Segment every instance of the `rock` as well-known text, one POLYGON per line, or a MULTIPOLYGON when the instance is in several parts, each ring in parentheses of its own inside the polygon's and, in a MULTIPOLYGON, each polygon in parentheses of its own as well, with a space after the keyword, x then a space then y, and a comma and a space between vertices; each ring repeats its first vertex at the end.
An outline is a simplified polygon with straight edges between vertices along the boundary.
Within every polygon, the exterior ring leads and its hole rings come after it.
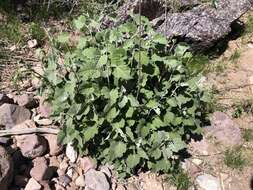
POLYGON ((56 156, 60 154, 63 149, 63 146, 58 143, 57 139, 57 135, 49 134, 48 134, 44 135, 44 136, 48 142, 49 148, 49 154, 52 156, 56 156))
MULTIPOLYGON (((164 1, 156 0, 151 1, 142 1, 141 8, 141 14, 153 21, 155 20, 155 27, 157 31, 165 35, 169 39, 174 38, 178 38, 192 44, 193 49, 198 50, 205 50, 213 46, 218 40, 222 39, 231 32, 231 25, 235 22, 245 13, 251 10, 253 4, 252 0, 218 0, 216 8, 209 4, 204 4, 199 0, 181 0, 177 1, 177 7, 181 10, 187 7, 186 11, 181 12, 175 11, 171 11, 168 7, 168 12, 165 16, 164 1)), ((104 25, 108 27, 122 23, 124 23, 129 17, 128 11, 132 11, 135 13, 139 12, 139 0, 129 0, 120 7, 117 12, 118 22, 111 24, 112 21, 106 21, 104 25)), ((175 4, 170 7, 175 7, 175 4)))
POLYGON ((182 161, 182 167, 185 171, 186 172, 190 175, 188 176, 194 176, 198 175, 201 171, 201 169, 196 165, 192 162, 187 159, 187 161, 186 159, 183 163, 182 161))
POLYGON ((200 166, 203 162, 203 160, 197 158, 193 158, 195 159, 192 159, 192 164, 193 162, 196 166, 200 166))
POLYGON ((191 154, 197 155, 195 154, 200 155, 204 155, 206 156, 210 154, 210 145, 208 141, 204 138, 199 141, 196 141, 192 140, 189 144, 190 150, 191 148, 193 153, 191 154))
POLYGON ((8 188, 12 180, 13 174, 13 163, 12 159, 5 149, 4 147, 0 146, 0 184, 1 190, 8 190, 8 188))
POLYGON ((129 183, 127 186, 127 190, 139 190, 139 188, 133 183, 129 183))
POLYGON ((31 48, 35 48, 38 44, 37 40, 35 39, 31 40, 30 39, 27 43, 28 47, 31 48))
POLYGON ((75 181, 76 186, 83 187, 85 187, 85 179, 83 175, 80 175, 75 181))
POLYGON ((11 138, 7 137, 0 137, 0 144, 5 145, 9 144, 11 140, 11 138))
POLYGON ((105 166, 101 166, 100 171, 104 173, 108 178, 111 178, 112 177, 112 173, 109 167, 105 166))
POLYGON ((215 177, 211 175, 207 174, 202 174, 204 175, 199 175, 196 179, 196 183, 204 190, 221 190, 220 182, 219 182, 218 178, 215 177))
POLYGON ((23 107, 17 105, 11 104, 2 104, 4 105, 0 106, 0 127, 1 125, 6 127, 6 129, 10 129, 14 126, 23 122, 30 119, 31 115, 31 112, 27 109, 23 107))
POLYGON ((143 189, 148 190, 155 190, 153 189, 159 190, 163 190, 163 187, 162 182, 157 176, 155 173, 141 173, 139 176, 141 183, 142 184, 140 184, 143 189))
POLYGON ((53 170, 51 170, 51 169, 48 165, 46 159, 43 157, 38 157, 33 160, 34 165, 30 172, 31 178, 32 176, 35 180, 39 181, 50 180, 52 178, 53 174, 53 170))
POLYGON ((116 190, 125 190, 127 189, 123 186, 125 185, 117 184, 116 190))
POLYGON ((60 185, 63 185, 61 186, 65 187, 72 181, 70 177, 67 175, 63 175, 59 177, 59 181, 60 185))
POLYGON ((39 104, 37 103, 39 102, 35 100, 37 99, 34 99, 32 95, 24 94, 22 95, 20 95, 16 97, 17 104, 20 106, 27 107, 25 108, 31 109, 36 108, 39 104))
POLYGON ((13 104, 14 103, 13 99, 10 98, 5 94, 0 93, 0 106, 6 103, 9 104, 13 104))
POLYGON ((14 182, 16 186, 21 187, 25 187, 28 182, 28 178, 25 176, 20 175, 16 175, 14 179, 14 182))
POLYGON ((91 158, 87 157, 84 157, 79 159, 80 163, 80 166, 81 168, 84 172, 85 173, 90 169, 94 169, 96 168, 96 164, 91 158))
POLYGON ((167 18, 162 18, 165 20, 162 25, 158 26, 158 31, 164 34, 167 38, 171 38, 176 37, 181 38, 187 42, 192 43, 195 49, 201 50, 209 48, 215 44, 218 40, 223 38, 231 32, 231 25, 245 13, 251 9, 253 5, 253 2, 248 0, 218 0, 216 8, 212 7, 209 5, 201 5, 190 10, 182 13, 171 13, 167 14, 167 18))
POLYGON ((73 143, 68 143, 66 149, 66 156, 69 158, 70 162, 75 163, 77 159, 78 155, 77 151, 75 150, 72 144, 73 143))
POLYGON ((239 145, 243 142, 241 132, 239 127, 229 116, 224 113, 220 112, 216 112, 212 115, 211 120, 211 127, 208 127, 207 130, 208 134, 212 135, 213 136, 221 143, 226 146, 232 146, 239 145))
POLYGON ((60 164, 56 156, 50 156, 49 159, 49 166, 52 167, 59 168, 60 166, 60 164))
POLYGON ((30 179, 27 184, 24 190, 41 190, 42 187, 35 179, 31 178, 30 179))
POLYGON ((67 170, 68 166, 68 164, 66 159, 64 159, 60 164, 59 169, 65 170, 63 171, 65 172, 67 170))
POLYGON ((31 134, 29 135, 23 135, 17 136, 15 137, 17 141, 17 145, 20 149, 23 156, 27 158, 33 158, 31 159, 42 156, 47 150, 47 143, 45 139, 41 136, 35 134, 31 134))
POLYGON ((39 107, 38 112, 40 113, 41 117, 48 118, 49 118, 52 112, 52 109, 49 103, 44 100, 46 99, 42 97, 38 97, 39 99, 39 107))
POLYGON ((36 115, 34 118, 34 120, 37 124, 45 126, 51 125, 53 121, 51 119, 45 118, 40 118, 41 116, 40 115, 36 115))
POLYGON ((95 169, 92 169, 88 170, 85 174, 85 182, 87 189, 105 190, 109 190, 110 188, 109 182, 108 182, 106 177, 104 173, 99 171, 93 170, 95 169))

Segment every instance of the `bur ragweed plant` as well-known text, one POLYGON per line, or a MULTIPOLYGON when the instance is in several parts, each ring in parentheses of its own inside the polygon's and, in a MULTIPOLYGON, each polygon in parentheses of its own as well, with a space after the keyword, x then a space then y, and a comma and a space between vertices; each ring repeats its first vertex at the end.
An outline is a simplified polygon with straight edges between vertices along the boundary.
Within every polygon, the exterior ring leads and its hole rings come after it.
MULTIPOLYGON (((98 28, 79 37, 78 43, 75 47, 69 43, 69 34, 65 33, 60 35, 54 42, 51 52, 45 60, 44 90, 53 106, 53 117, 64 126, 58 136, 62 144, 73 142, 80 153, 92 156, 102 163, 112 164, 121 176, 125 177, 141 168, 162 172, 169 172, 177 161, 177 154, 186 147, 186 143, 192 134, 199 134, 206 102, 210 101, 206 93, 198 87, 199 76, 192 76, 187 69, 186 62, 191 58, 191 54, 187 52, 188 48, 184 45, 177 45, 172 51, 167 47, 170 42, 162 35, 154 31, 146 18, 142 17, 140 27, 139 18, 134 16, 128 22, 113 28, 102 29, 98 28), (59 63, 60 56, 64 63, 59 63)), ((79 32, 87 29, 87 23, 83 23, 83 16, 74 22, 79 32)))

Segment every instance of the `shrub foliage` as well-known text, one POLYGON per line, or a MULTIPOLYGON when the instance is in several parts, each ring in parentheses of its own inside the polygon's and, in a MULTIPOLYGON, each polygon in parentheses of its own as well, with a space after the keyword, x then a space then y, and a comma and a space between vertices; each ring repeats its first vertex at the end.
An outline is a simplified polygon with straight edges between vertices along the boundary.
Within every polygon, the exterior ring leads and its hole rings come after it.
MULTIPOLYGON (((91 155, 101 162, 113 164, 118 173, 125 176, 134 172, 141 168, 146 168, 156 171, 168 172, 177 160, 177 153, 186 147, 186 143, 192 134, 199 133, 203 114, 203 107, 207 101, 207 96, 198 86, 199 77, 190 74, 185 63, 191 58, 191 54, 187 51, 187 47, 183 45, 177 45, 172 51, 168 47, 169 41, 163 36, 154 31, 146 18, 142 17, 142 23, 140 27, 138 17, 132 15, 132 20, 117 27, 99 30, 80 37, 76 46, 69 46, 69 35, 65 33, 60 35, 56 40, 58 45, 54 47, 45 62, 45 85, 44 91, 52 102, 55 119, 62 123, 63 127, 59 135, 59 140, 63 143, 73 142, 80 153, 91 155), (59 56, 63 56, 64 64, 59 62, 59 56)), ((73 23, 80 32, 85 27, 82 16, 73 23)))

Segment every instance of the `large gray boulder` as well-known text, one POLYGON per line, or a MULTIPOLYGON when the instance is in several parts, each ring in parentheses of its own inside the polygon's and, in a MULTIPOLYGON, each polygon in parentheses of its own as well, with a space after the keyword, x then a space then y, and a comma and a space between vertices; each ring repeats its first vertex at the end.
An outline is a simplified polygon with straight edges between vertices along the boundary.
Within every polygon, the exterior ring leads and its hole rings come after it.
POLYGON ((176 13, 168 14, 166 18, 164 16, 164 20, 163 24, 158 27, 158 31, 166 35, 167 39, 168 38, 178 37, 192 44, 194 49, 204 49, 208 48, 212 46, 219 40, 223 38, 231 32, 231 25, 237 20, 244 14, 252 8, 253 4, 253 0, 219 0, 216 8, 209 5, 204 5, 198 6, 188 11, 181 13, 176 13))
MULTIPOLYGON (((177 1, 177 5, 168 5, 168 11, 165 16, 164 0, 147 0, 142 2, 141 7, 141 14, 149 18, 154 23, 154 27, 159 32, 163 34, 168 38, 178 38, 183 41, 187 42, 192 45, 192 48, 196 50, 205 50, 213 46, 219 40, 227 36, 231 31, 231 25, 241 17, 245 13, 253 8, 253 0, 217 0, 217 6, 215 7, 210 4, 212 3, 201 3, 201 0, 181 0, 177 1), (177 7, 176 10, 171 10, 173 7, 177 7)), ((119 8, 118 13, 119 21, 113 24, 118 24, 124 22, 129 18, 127 13, 132 10, 135 14, 139 12, 139 6, 141 1, 137 0, 129 0, 119 8)))

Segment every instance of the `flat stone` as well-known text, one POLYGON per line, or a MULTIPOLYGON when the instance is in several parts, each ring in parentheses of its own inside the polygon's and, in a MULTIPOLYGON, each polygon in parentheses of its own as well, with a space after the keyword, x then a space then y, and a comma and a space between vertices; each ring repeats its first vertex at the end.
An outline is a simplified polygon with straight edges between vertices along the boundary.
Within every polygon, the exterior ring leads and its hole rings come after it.
POLYGON ((49 118, 52 112, 52 108, 50 104, 44 100, 46 99, 42 97, 38 97, 39 101, 39 106, 38 111, 42 117, 47 118, 49 118))
POLYGON ((49 167, 45 158, 43 157, 38 157, 33 160, 34 165, 30 172, 31 178, 32 176, 35 180, 39 181, 50 180, 52 178, 53 174, 53 170, 49 167))
POLYGON ((227 114, 220 112, 216 112, 212 115, 211 120, 211 126, 206 129, 209 135, 210 135, 214 136, 217 140, 219 142, 226 146, 237 146, 243 143, 241 132, 238 124, 233 121, 227 114))
POLYGON ((41 190, 42 186, 35 180, 36 179, 30 178, 24 190, 41 190))
POLYGON ((66 149, 66 156, 69 158, 70 162, 75 163, 77 159, 78 155, 77 151, 75 150, 72 144, 73 143, 68 143, 66 149))
POLYGON ((80 164, 79 162, 81 168, 84 172, 85 173, 90 169, 94 169, 96 168, 96 164, 95 163, 91 158, 87 157, 83 157, 79 159, 80 164))
POLYGON ((15 137, 17 141, 17 145, 20 149, 23 156, 27 158, 33 158, 31 159, 42 156, 47 150, 47 142, 44 138, 44 137, 34 134, 29 134, 31 135, 23 135, 17 136, 15 137))
POLYGON ((14 126, 23 122, 30 119, 31 115, 31 112, 27 109, 23 107, 17 105, 11 104, 2 104, 4 105, 0 106, 0 127, 1 125, 6 127, 6 129, 10 129, 14 126))
POLYGON ((38 105, 39 107, 39 104, 37 100, 32 97, 34 96, 26 94, 21 94, 23 95, 20 95, 16 97, 15 98, 18 105, 21 106, 25 107, 29 109, 32 109, 37 107, 38 105))
POLYGON ((203 160, 197 158, 193 158, 195 159, 192 159, 192 161, 195 165, 200 166, 203 162, 203 160))
POLYGON ((204 175, 199 175, 196 179, 196 183, 204 190, 221 190, 220 182, 219 182, 218 178, 215 177, 211 175, 207 174, 202 174, 204 175))
POLYGON ((67 175, 63 175, 59 177, 59 181, 60 185, 63 185, 61 186, 65 187, 72 181, 70 177, 67 175))
POLYGON ((99 171, 93 170, 95 169, 89 169, 85 174, 85 182, 87 189, 104 190, 110 190, 110 185, 104 173, 99 171))
POLYGON ((85 179, 83 175, 81 175, 75 180, 75 184, 80 187, 85 187, 85 179))
POLYGON ((210 148, 211 150, 209 142, 204 138, 199 141, 196 141, 192 140, 189 144, 189 146, 192 150, 193 153, 192 154, 196 155, 196 154, 200 155, 204 155, 206 156, 210 154, 210 148))
POLYGON ((57 135, 51 134, 47 134, 45 135, 44 136, 47 141, 48 141, 49 149, 49 154, 52 156, 56 156, 60 154, 63 149, 63 146, 58 143, 57 139, 57 135))

